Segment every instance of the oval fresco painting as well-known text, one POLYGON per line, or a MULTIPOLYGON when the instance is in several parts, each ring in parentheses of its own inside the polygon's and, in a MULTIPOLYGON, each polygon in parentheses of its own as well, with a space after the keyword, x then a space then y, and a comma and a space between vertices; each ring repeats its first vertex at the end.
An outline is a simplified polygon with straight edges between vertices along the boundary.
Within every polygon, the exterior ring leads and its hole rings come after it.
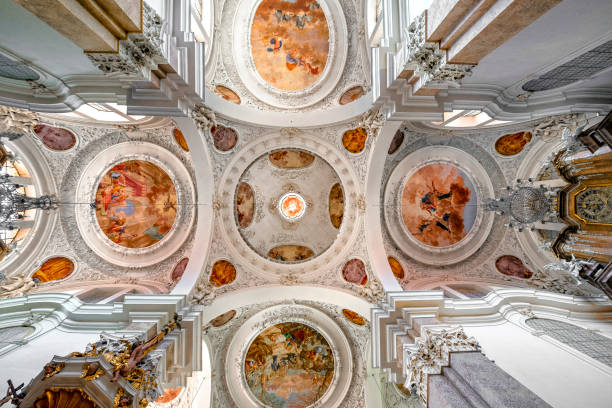
POLYGON ((231 310, 227 312, 220 315, 219 315, 210 321, 210 324, 214 327, 219 327, 224 325, 233 319, 237 313, 236 310, 231 310))
POLYGON ((351 310, 347 309, 342 309, 342 312, 346 319, 355 324, 361 326, 365 325, 365 320, 362 316, 355 312, 351 310))
POLYGON ((281 168, 291 169, 295 169, 307 167, 311 165, 315 161, 315 156, 306 152, 290 149, 292 150, 282 150, 271 153, 268 156, 271 163, 275 166, 281 168))
POLYGON ((398 130, 395 134, 392 140, 388 150, 388 154, 390 155, 396 152, 402 144, 404 139, 404 133, 400 130, 398 130))
POLYGON ((224 260, 219 260, 214 263, 210 274, 209 281, 215 286, 219 287, 228 284, 232 283, 236 278, 236 269, 234 265, 228 261, 224 260))
POLYGON ((224 99, 228 101, 236 104, 240 104, 241 100, 239 96, 232 90, 231 89, 221 85, 216 85, 213 91, 224 99))
POLYGON ((189 148, 185 138, 181 130, 177 128, 174 128, 173 133, 173 135, 177 143, 183 150, 188 152, 189 148))
POLYGON ((211 128, 211 132, 213 137, 213 142, 216 149, 220 151, 229 151, 236 145, 238 138, 237 132, 233 129, 222 125, 216 125, 211 128))
POLYGON ((496 151, 502 155, 506 156, 510 156, 515 155, 519 153, 523 150, 527 143, 531 142, 532 136, 532 132, 517 132, 519 133, 508 134, 501 137, 496 141, 495 146, 496 151))
POLYGON ((349 89, 343 93, 339 100, 339 105, 344 105, 352 102, 358 99, 365 94, 364 88, 361 86, 356 86, 349 89))
POLYGON ((116 244, 129 248, 144 248, 159 242, 172 228, 176 215, 177 194, 173 182, 165 171, 153 163, 140 160, 132 160, 117 164, 106 173, 98 186, 96 196, 96 215, 99 226, 107 237, 116 244))
POLYGON ((74 264, 71 260, 65 257, 54 257, 45 261, 37 271, 32 275, 32 279, 38 280, 40 282, 48 282, 63 279, 70 275, 75 270, 74 264))
POLYGON ((344 210, 344 195, 342 187, 340 183, 335 183, 332 187, 330 191, 329 198, 329 210, 330 220, 332 224, 335 228, 339 229, 342 223, 344 210))
POLYGON ((247 183, 241 182, 238 187, 236 193, 236 210, 238 225, 242 228, 246 228, 251 224, 255 210, 255 199, 252 187, 247 183))
POLYGON ((33 129, 37 136, 39 136, 44 145, 50 149, 58 151, 63 151, 68 150, 75 146, 77 139, 73 132, 66 129, 54 127, 42 124, 40 125, 36 125, 33 129))
POLYGON ((181 279, 188 264, 189 260, 189 258, 183 258, 177 263, 173 269, 171 276, 172 281, 176 282, 181 279))
POLYGON ((396 278, 396 279, 400 280, 404 279, 405 275, 404 270, 402 266, 398 260, 393 257, 389 256, 388 259, 389 264, 393 274, 396 278))
POLYGON ((274 261, 285 262, 294 262, 303 261, 313 256, 314 252, 309 248, 304 246, 298 245, 282 245, 272 248, 268 253, 268 257, 274 261))
POLYGON ((262 0, 255 12, 250 32, 251 53, 256 70, 263 80, 275 88, 284 91, 299 91, 309 87, 317 81, 324 71, 327 62, 329 49, 329 30, 326 18, 320 4, 314 0, 262 0))
POLYGON ((495 265, 499 272, 505 275, 510 276, 527 279, 533 277, 533 272, 527 268, 519 258, 515 256, 511 255, 503 255, 497 259, 495 265))
POLYGON ((348 282, 360 285, 365 285, 368 279, 364 263, 359 259, 354 259, 347 261, 342 270, 342 275, 344 279, 348 282))
POLYGON ((245 377, 249 388, 255 398, 268 407, 281 408, 304 408, 310 406, 323 397, 334 377, 334 358, 331 348, 326 340, 318 331, 304 324, 293 322, 277 324, 266 329, 255 338, 249 347, 245 361, 245 377))
POLYGON ((343 134, 342 141, 344 147, 350 152, 356 154, 361 152, 365 147, 367 137, 367 133, 365 129, 360 127, 355 129, 348 130, 343 134))
POLYGON ((413 237, 424 244, 436 247, 443 247, 452 245, 462 240, 471 229, 476 218, 477 208, 477 200, 474 187, 467 175, 453 165, 445 164, 431 164, 423 167, 417 171, 409 178, 404 187, 401 200, 401 213, 404 224, 413 237))

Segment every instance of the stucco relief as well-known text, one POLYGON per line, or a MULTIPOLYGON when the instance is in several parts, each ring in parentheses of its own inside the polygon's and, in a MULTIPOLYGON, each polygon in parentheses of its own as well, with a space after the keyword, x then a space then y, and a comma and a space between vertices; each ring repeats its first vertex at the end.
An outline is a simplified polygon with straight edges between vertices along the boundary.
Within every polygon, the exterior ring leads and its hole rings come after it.
MULTIPOLYGON (((365 34, 363 27, 361 4, 352 0, 343 0, 337 3, 319 2, 321 7, 327 9, 326 14, 330 35, 330 59, 327 63, 319 81, 305 90, 297 92, 272 92, 264 87, 265 82, 257 79, 256 70, 250 56, 250 47, 235 48, 240 52, 231 52, 235 44, 249 43, 247 33, 251 26, 250 22, 256 7, 245 1, 237 0, 228 0, 216 6, 217 27, 231 27, 236 23, 240 29, 214 30, 219 33, 213 44, 211 63, 207 70, 207 86, 211 89, 218 85, 233 89, 240 98, 242 105, 259 110, 268 110, 275 111, 290 110, 311 111, 340 105, 340 95, 349 88, 358 84, 368 89, 370 79, 368 54, 363 41, 365 34), (240 7, 245 8, 241 13, 234 13, 240 7), (245 80, 251 85, 245 86, 245 80)), ((270 44, 263 49, 272 48, 271 54, 282 52, 282 46, 274 38, 275 44, 270 44)))
MULTIPOLYGON (((136 270, 111 264, 96 254, 85 244, 75 222, 74 205, 60 210, 60 221, 55 227, 40 259, 46 259, 57 254, 61 254, 75 260, 79 266, 67 281, 48 282, 41 290, 58 290, 53 288, 78 282, 91 283, 102 281, 116 283, 133 276, 145 276, 156 284, 160 293, 169 290, 173 284, 170 277, 174 265, 186 254, 190 252, 193 240, 192 232, 188 230, 188 236, 181 249, 158 264, 136 270)), ((174 139, 171 124, 163 121, 130 133, 120 131, 114 126, 93 127, 82 124, 68 123, 55 119, 44 118, 45 122, 55 126, 68 128, 79 137, 79 148, 63 152, 56 152, 41 148, 51 169, 51 174, 62 191, 67 202, 75 202, 70 193, 75 190, 78 177, 84 168, 98 152, 115 144, 131 140, 152 140, 160 146, 174 154, 194 177, 190 156, 184 152, 174 139)), ((36 144, 43 145, 39 138, 31 137, 36 144)))
MULTIPOLYGON (((330 304, 310 301, 298 301, 291 305, 274 302, 266 302, 242 308, 236 311, 232 320, 217 328, 210 324, 205 327, 204 332, 209 340, 213 370, 219 378, 212 390, 214 406, 232 406, 236 404, 229 384, 237 384, 238 379, 228 369, 228 364, 240 369, 244 366, 241 353, 236 354, 231 344, 237 330, 245 326, 250 326, 242 341, 245 351, 250 343, 249 339, 276 321, 299 321, 321 331, 325 336, 337 358, 336 369, 342 372, 345 378, 335 378, 324 398, 325 403, 309 406, 336 406, 344 408, 365 407, 365 369, 367 360, 369 332, 369 322, 365 322, 363 326, 354 324, 344 319, 341 308, 330 304), (323 321, 332 318, 337 331, 329 331, 323 321), (348 387, 348 391, 336 402, 334 395, 348 387), (344 386, 343 381, 349 382, 344 386), (345 353, 350 349, 350 354, 345 353), (345 370, 350 369, 349 373, 345 370)), ((258 406, 251 402, 245 401, 246 406, 258 406)))

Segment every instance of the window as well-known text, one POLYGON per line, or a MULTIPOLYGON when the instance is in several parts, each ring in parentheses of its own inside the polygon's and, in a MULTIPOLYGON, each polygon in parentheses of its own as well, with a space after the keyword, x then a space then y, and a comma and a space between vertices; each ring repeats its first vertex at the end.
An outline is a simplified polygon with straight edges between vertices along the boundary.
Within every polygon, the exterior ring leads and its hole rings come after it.
POLYGON ((586 329, 567 323, 549 319, 534 318, 526 320, 526 324, 533 329, 540 331, 556 340, 561 342, 594 359, 602 363, 612 367, 612 339, 603 336, 586 329))

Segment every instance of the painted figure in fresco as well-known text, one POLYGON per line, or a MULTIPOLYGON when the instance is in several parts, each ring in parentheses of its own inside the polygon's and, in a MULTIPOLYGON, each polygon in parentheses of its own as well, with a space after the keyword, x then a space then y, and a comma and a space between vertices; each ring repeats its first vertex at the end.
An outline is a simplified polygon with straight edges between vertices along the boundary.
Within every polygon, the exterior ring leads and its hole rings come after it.
POLYGON ((245 371, 248 385, 255 396, 267 406, 282 408, 287 407, 297 408, 310 406, 323 395, 329 386, 333 377, 334 369, 334 362, 331 349, 323 337, 310 327, 297 323, 281 323, 264 330, 252 343, 248 350, 245 362, 245 371))

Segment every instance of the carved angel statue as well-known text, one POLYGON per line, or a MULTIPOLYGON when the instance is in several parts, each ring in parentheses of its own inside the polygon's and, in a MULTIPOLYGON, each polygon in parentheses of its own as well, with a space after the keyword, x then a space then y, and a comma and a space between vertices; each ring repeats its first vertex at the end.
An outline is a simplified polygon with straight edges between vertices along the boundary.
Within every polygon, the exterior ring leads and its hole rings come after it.
POLYGON ((593 264, 587 261, 581 260, 576 259, 572 253, 572 259, 568 261, 561 259, 557 262, 548 263, 544 267, 546 270, 559 272, 568 274, 573 277, 577 285, 581 285, 584 281, 579 275, 580 272, 585 265, 589 266, 593 264))
POLYGON ((0 285, 0 299, 23 296, 28 293, 33 289, 37 287, 37 283, 30 277, 23 274, 20 274, 9 278, 9 284, 0 285))

